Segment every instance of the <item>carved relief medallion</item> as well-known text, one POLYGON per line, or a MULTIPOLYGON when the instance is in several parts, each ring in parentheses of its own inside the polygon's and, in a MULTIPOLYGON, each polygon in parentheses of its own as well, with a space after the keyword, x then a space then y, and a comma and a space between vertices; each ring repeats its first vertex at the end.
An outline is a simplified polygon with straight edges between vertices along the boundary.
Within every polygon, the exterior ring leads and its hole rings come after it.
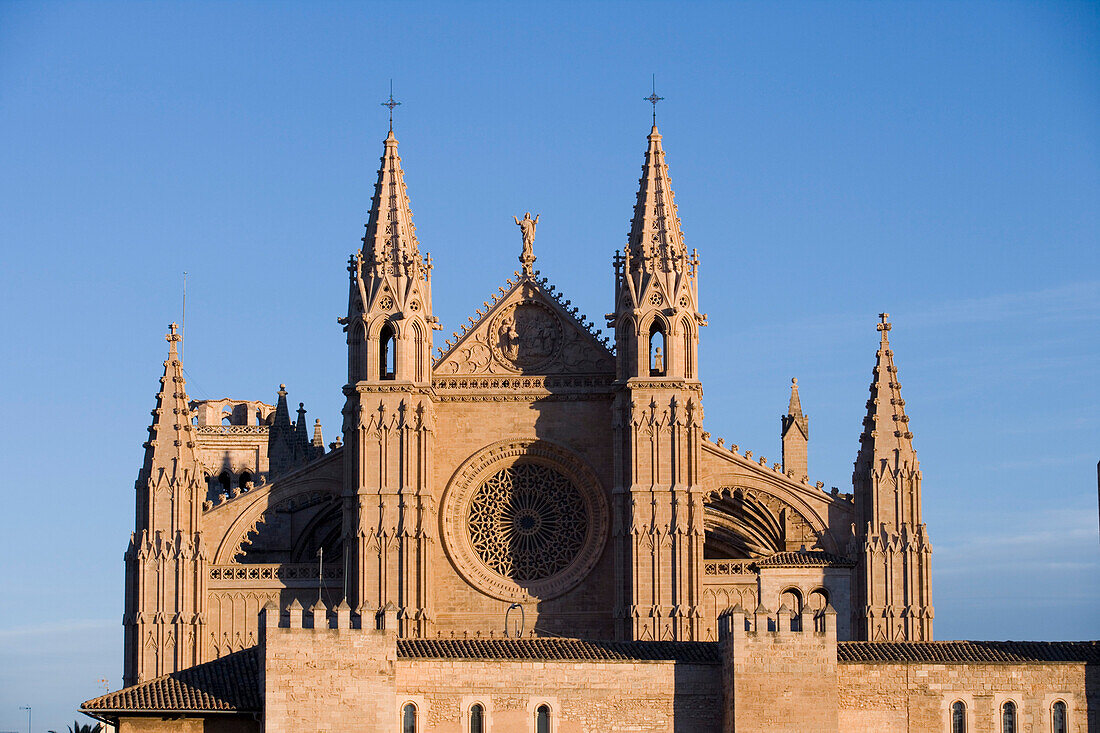
POLYGON ((520 371, 533 370, 546 364, 559 353, 563 336, 561 323, 553 312, 543 304, 527 301, 512 305, 497 316, 490 329, 494 356, 505 366, 520 371))
POLYGON ((443 498, 440 516, 445 552, 470 584, 487 594, 510 602, 551 598, 565 593, 582 580, 599 560, 608 532, 608 508, 602 487, 593 471, 575 454, 542 440, 514 440, 493 444, 467 460, 454 475, 443 498))

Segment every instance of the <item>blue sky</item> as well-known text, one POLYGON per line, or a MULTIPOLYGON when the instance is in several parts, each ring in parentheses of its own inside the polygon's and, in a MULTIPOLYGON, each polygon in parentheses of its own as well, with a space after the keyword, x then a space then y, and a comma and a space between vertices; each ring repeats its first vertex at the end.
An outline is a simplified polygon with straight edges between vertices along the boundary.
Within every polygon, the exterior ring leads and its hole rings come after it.
POLYGON ((421 246, 435 257, 434 305, 449 334, 513 271, 520 248, 512 214, 539 211, 538 267, 596 322, 612 306, 611 256, 625 241, 649 126, 649 74, 657 74, 660 124, 687 242, 702 255, 701 298, 710 320, 700 351, 709 431, 778 461, 779 418, 795 375, 811 425, 810 478, 848 490, 877 340, 876 314, 885 309, 924 476, 924 510, 933 542, 936 637, 1038 639, 1100 637, 1100 561, 1096 496, 1100 401, 1100 8, 1085 3, 477 3, 134 3, 94 3, 0 3, 0 308, 3 488, 0 547, 0 730, 26 730, 21 704, 35 707, 35 730, 63 727, 80 701, 121 679, 122 555, 133 520, 133 484, 164 354, 165 324, 180 317, 181 272, 189 273, 185 361, 191 396, 273 400, 280 381, 336 436, 346 360, 337 318, 346 308, 346 258, 358 245, 386 129, 384 101, 391 76, 401 102, 395 121, 421 246))

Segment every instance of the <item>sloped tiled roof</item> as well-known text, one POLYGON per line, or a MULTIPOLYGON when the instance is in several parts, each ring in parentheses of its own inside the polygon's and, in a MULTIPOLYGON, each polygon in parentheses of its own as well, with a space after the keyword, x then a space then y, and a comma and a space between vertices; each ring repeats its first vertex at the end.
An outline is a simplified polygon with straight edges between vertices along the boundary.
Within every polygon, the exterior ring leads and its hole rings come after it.
POLYGON ((696 664, 720 664, 717 645, 709 642, 595 641, 565 638, 532 638, 528 639, 398 639, 398 658, 427 658, 493 660, 582 661, 671 661, 696 664))
POLYGON ((828 552, 816 550, 804 550, 789 552, 780 552, 756 562, 757 566, 782 567, 826 566, 849 567, 854 567, 855 563, 847 558, 841 557, 828 552))
POLYGON ((82 711, 97 712, 130 711, 150 711, 259 712, 263 710, 259 682, 259 652, 256 646, 193 667, 176 672, 87 701, 81 707, 82 711))
POLYGON ((1030 641, 943 641, 921 642, 874 642, 848 641, 838 643, 838 661, 842 663, 874 663, 907 662, 938 664, 983 663, 1069 662, 1100 664, 1100 641, 1054 642, 1030 641))
MULTIPOLYGON (((80 708, 88 713, 135 712, 203 712, 218 713, 259 712, 263 710, 259 680, 259 649, 255 647, 90 700, 80 708)), ((398 657, 402 659, 427 659, 572 661, 602 662, 666 661, 717 666, 721 661, 718 642, 591 641, 565 638, 534 638, 530 639, 398 639, 398 657)), ((1100 641, 1059 642, 1007 641, 863 642, 838 642, 839 663, 890 663, 903 662, 937 664, 996 663, 1077 663, 1100 664, 1100 641)))

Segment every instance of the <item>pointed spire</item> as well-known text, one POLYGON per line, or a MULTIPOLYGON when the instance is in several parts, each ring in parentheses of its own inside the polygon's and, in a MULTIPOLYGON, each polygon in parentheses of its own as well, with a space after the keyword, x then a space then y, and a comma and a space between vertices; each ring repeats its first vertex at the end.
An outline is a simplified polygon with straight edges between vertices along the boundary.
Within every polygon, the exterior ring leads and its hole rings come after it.
POLYGON ((661 271, 682 271, 688 269, 689 264, 663 149, 661 143, 661 137, 655 124, 648 138, 649 143, 641 179, 626 251, 627 265, 629 270, 641 269, 648 272, 661 271))
POLYGON ((309 454, 309 450, 310 442, 306 426, 306 411, 304 407, 304 403, 300 402, 297 412, 297 419, 295 423, 295 433, 294 448, 296 460, 304 460, 309 454))
POLYGON ((791 391, 787 414, 781 417, 781 433, 784 471, 797 480, 801 480, 808 477, 808 417, 803 414, 798 389, 797 378, 792 378, 791 391))
POLYGON ((268 444, 268 451, 270 471, 271 476, 275 476, 288 470, 294 466, 294 428, 290 420, 286 388, 286 384, 280 384, 275 412, 269 431, 268 444))
POLYGON ((418 242, 398 151, 398 142, 391 129, 384 143, 384 151, 369 215, 364 242, 363 253, 368 271, 376 277, 385 275, 400 276, 414 276, 419 275, 423 265, 421 261, 418 242))
POLYGON ((898 374, 888 337, 891 326, 888 313, 880 313, 880 322, 876 327, 880 334, 880 344, 877 352, 866 415, 860 440, 860 448, 856 461, 856 470, 869 465, 875 473, 882 469, 884 462, 890 470, 905 468, 917 470, 918 466, 904 400, 901 396, 898 374))
POLYGON ((169 346, 168 358, 164 363, 164 371, 157 397, 157 406, 152 412, 153 419, 150 426, 144 464, 147 479, 153 478, 157 469, 164 469, 169 478, 183 478, 183 470, 196 470, 197 461, 186 386, 177 346, 183 341, 176 323, 172 323, 166 336, 169 346))
POLYGON ((323 438, 321 422, 319 418, 317 418, 313 428, 312 445, 315 455, 323 455, 325 451, 324 439, 323 438))
POLYGON ((797 378, 792 378, 791 394, 790 397, 788 411, 788 415, 792 417, 803 417, 798 388, 798 382, 797 378))

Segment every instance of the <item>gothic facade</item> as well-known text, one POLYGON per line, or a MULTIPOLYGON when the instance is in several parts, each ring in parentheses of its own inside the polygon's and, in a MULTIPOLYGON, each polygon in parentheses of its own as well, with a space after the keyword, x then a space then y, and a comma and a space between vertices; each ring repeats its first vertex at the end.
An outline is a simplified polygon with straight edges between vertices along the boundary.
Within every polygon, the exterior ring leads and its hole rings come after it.
MULTIPOLYGON (((808 466, 809 425, 794 381, 781 427, 781 463, 711 438, 706 429, 698 365, 707 325, 699 283, 700 257, 684 243, 660 133, 650 131, 628 241, 608 272, 607 339, 535 267, 534 220, 524 219, 520 266, 451 339, 436 348, 431 257, 420 251, 394 132, 387 136, 362 246, 349 259, 348 311, 342 322, 348 357, 340 438, 326 447, 318 420, 309 431, 303 405, 292 422, 285 386, 275 403, 189 399, 174 327, 136 489, 136 527, 126 554, 125 679, 128 690, 217 697, 243 730, 254 730, 257 714, 267 730, 341 730, 354 720, 404 722, 412 708, 414 730, 472 730, 476 720, 504 720, 496 730, 526 730, 552 714, 554 731, 603 729, 577 712, 562 670, 597 665, 575 699, 591 702, 592 689, 628 700, 651 683, 665 695, 648 724, 626 709, 604 715, 649 730, 751 730, 751 713, 768 682, 831 698, 822 719, 802 722, 826 730, 874 729, 845 726, 838 670, 849 664, 901 664, 897 649, 932 649, 931 545, 921 514, 921 476, 890 341, 891 325, 883 313, 850 494, 811 481, 808 466), (378 694, 347 691, 353 681, 373 680, 378 694), (770 669, 768 659, 784 659, 808 673, 770 669), (352 700, 357 707, 324 725, 317 722, 352 700), (535 691, 539 674, 554 679, 553 694, 535 691), (351 675, 335 679, 323 659, 351 675), (223 682, 201 683, 216 668, 223 682), (477 675, 461 665, 481 660, 477 675)), ((85 704, 85 710, 141 730, 140 719, 185 708, 140 706, 127 690, 85 704)), ((1050 693, 1080 714, 1089 707, 1072 674, 1050 693)), ((1051 707, 1029 687, 1028 707, 1049 718, 1051 707)), ((936 701, 932 715, 950 719, 953 700, 936 701)))

